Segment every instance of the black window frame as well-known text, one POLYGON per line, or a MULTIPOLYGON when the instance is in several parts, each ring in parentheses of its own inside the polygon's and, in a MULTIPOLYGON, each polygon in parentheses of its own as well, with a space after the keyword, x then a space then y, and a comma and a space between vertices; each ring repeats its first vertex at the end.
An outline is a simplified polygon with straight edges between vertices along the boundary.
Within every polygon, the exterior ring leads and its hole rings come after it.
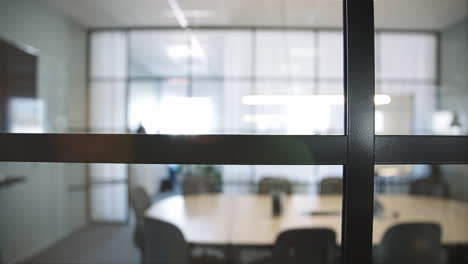
POLYGON ((344 35, 345 109, 345 136, 284 136, 262 135, 207 135, 191 136, 119 134, 22 134, 0 133, 0 162, 52 162, 85 163, 180 164, 237 164, 260 165, 268 164, 287 165, 344 165, 344 184, 342 228, 343 238, 342 244, 344 263, 372 263, 372 233, 374 182, 374 164, 468 164, 468 136, 376 136, 374 129, 374 116, 375 106, 373 102, 375 91, 374 52, 374 23, 373 0, 343 0, 344 35))

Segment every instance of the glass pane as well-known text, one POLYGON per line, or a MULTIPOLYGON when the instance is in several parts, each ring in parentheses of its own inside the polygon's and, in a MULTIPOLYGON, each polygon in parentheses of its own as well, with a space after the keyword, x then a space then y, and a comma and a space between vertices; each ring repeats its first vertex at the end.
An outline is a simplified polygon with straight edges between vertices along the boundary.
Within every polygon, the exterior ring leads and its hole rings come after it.
MULTIPOLYGON (((226 165, 90 164, 48 163, 4 163, 0 164, 0 206, 5 213, 0 220, 0 246, 3 260, 7 263, 139 263, 144 256, 163 264, 171 261, 157 261, 165 257, 163 253, 172 250, 192 261, 203 261, 212 260, 221 263, 250 263, 271 258, 274 246, 281 233, 296 236, 295 230, 300 229, 299 233, 309 232, 308 241, 325 248, 306 255, 312 259, 325 257, 324 252, 334 253, 326 256, 337 262, 340 257, 342 189, 343 166, 226 165), (151 254, 140 255, 143 246, 151 250, 151 254), (167 236, 161 236, 163 231, 168 231, 167 236), (179 245, 171 243, 179 239, 179 245)), ((304 252, 298 251, 298 256, 303 256, 304 252)))
POLYGON ((167 133, 182 134, 187 129, 193 128, 193 126, 189 126, 185 123, 190 119, 187 115, 192 113, 186 110, 186 105, 183 100, 187 98, 188 90, 188 80, 174 78, 163 81, 135 81, 130 83, 129 90, 128 115, 128 126, 131 133, 137 133, 140 128, 140 133, 147 133, 151 134, 160 133, 164 134, 167 133))
POLYGON ((468 94, 468 80, 465 73, 468 69, 468 1, 464 0, 434 1, 425 1, 413 0, 392 2, 386 1, 375 2, 376 48, 376 93, 387 97, 386 102, 377 103, 376 116, 384 126, 376 128, 376 133, 390 135, 468 135, 468 117, 466 105, 468 94))
POLYGON ((457 264, 465 263, 468 256, 468 183, 467 171, 468 166, 464 165, 380 165, 375 168, 376 174, 375 183, 374 230, 373 235, 374 251, 373 255, 374 263, 440 263, 457 264))
POLYGON ((328 79, 334 80, 338 82, 342 82, 344 74, 343 57, 343 37, 341 31, 319 31, 318 36, 318 61, 319 65, 318 72, 319 80, 324 81, 328 79))
POLYGON ((107 184, 96 184, 91 188, 90 193, 90 220, 98 222, 119 222, 126 221, 128 215, 127 214, 128 211, 127 204, 128 199, 127 194, 127 185, 114 183, 113 185, 107 184))
POLYGON ((123 133, 126 131, 125 124, 125 107, 126 103, 125 84, 124 82, 113 81, 115 82, 92 82, 90 88, 90 105, 89 120, 91 132, 96 133, 123 133))
MULTIPOLYGON (((163 77, 172 76, 187 76, 189 73, 189 67, 191 59, 189 55, 192 49, 190 39, 182 30, 168 30, 158 31, 152 30, 146 31, 131 31, 129 35, 130 37, 130 76, 135 77, 150 77, 159 76, 163 77)), ((197 56, 202 56, 201 51, 197 50, 197 56)))
MULTIPOLYGON (((0 68, 6 69, 0 77, 0 86, 5 87, 0 94, 0 131, 16 133, 135 133, 141 124, 147 133, 192 134, 270 134, 343 135, 343 102, 343 57, 342 4, 338 1, 321 0, 311 1, 250 1, 218 2, 210 0, 203 3, 175 0, 132 3, 124 1, 119 4, 103 2, 46 0, 49 3, 21 0, 25 4, 1 2, 1 35, 0 53, 8 55, 2 58, 0 68), (174 86, 187 88, 186 94, 174 95, 181 98, 164 100, 171 111, 161 112, 162 97, 158 93, 148 95, 143 105, 139 103, 133 90, 137 83, 154 83, 155 87, 174 86), (324 112, 330 120, 329 125, 308 114, 324 112), (179 105, 205 110, 186 111, 179 105), (208 124, 197 125, 204 118, 199 115, 206 115, 208 124), (166 120, 171 125, 155 124, 156 120, 166 120), (328 90, 330 81, 340 89, 328 90), (329 106, 329 100, 336 100, 339 105, 329 106), (270 108, 263 115, 255 110, 270 108), (290 104, 303 105, 291 110, 290 104), (158 129, 162 125, 171 129, 158 129), (273 88, 265 88, 265 82, 273 88), (201 98, 187 99, 196 95, 201 98), (278 100, 272 107, 272 100, 278 100)), ((419 54, 423 58, 437 46, 437 41, 419 54)), ((426 68, 423 74, 430 74, 426 68)))
MULTIPOLYGON (((277 77, 288 78, 298 77, 305 78, 313 78, 316 76, 315 71, 315 61, 317 57, 316 37, 316 33, 312 31, 264 31, 260 30, 255 33, 256 65, 256 70, 255 74, 260 77, 279 78, 277 77)), ((337 40, 339 44, 339 39, 337 40)))
POLYGON ((200 49, 200 55, 193 57, 191 63, 191 71, 193 76, 203 76, 208 78, 225 77, 243 77, 252 76, 252 65, 253 61, 252 54, 252 35, 250 30, 229 30, 224 31, 218 30, 214 31, 208 30, 196 30, 190 44, 193 49, 200 49))
POLYGON ((117 31, 113 31, 109 32, 100 32, 94 33, 90 39, 90 69, 91 77, 96 78, 112 78, 121 79, 127 77, 127 64, 128 66, 127 57, 127 36, 125 33, 117 31))

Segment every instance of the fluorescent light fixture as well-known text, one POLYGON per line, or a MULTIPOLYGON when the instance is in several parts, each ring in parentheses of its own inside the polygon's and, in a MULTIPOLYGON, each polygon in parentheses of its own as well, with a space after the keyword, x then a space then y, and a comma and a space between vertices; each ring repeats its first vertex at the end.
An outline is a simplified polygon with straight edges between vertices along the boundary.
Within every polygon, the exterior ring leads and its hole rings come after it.
MULTIPOLYGON (((340 95, 249 95, 245 96, 241 99, 243 104, 248 105, 286 105, 309 104, 315 104, 338 105, 344 105, 344 96, 340 95)), ((391 97, 387 95, 375 95, 375 105, 385 105, 391 103, 391 97)))
POLYGON ((376 105, 383 105, 390 104, 391 102, 391 97, 389 95, 381 94, 379 95, 375 95, 375 96, 374 100, 376 105))
POLYGON ((188 23, 187 19, 179 5, 177 1, 178 0, 168 0, 168 2, 177 21, 180 27, 184 29, 188 27, 188 23))

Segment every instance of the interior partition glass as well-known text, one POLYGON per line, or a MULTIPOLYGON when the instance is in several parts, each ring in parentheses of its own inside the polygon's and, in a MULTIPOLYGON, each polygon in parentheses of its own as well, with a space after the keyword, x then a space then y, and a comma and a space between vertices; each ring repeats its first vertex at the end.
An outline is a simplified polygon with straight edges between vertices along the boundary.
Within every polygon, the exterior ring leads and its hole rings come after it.
POLYGON ((2 163, 0 165, 0 206, 4 212, 0 222, 0 246, 3 260, 7 263, 137 263, 145 259, 149 263, 171 263, 170 259, 177 258, 204 263, 248 263, 271 260, 275 243, 287 243, 287 236, 301 236, 308 231, 308 242, 317 245, 306 252, 298 251, 297 256, 339 263, 341 255, 342 166, 242 165, 88 164, 52 163, 2 163))
POLYGON ((436 263, 457 264, 466 263, 468 256, 468 182, 467 165, 379 165, 375 167, 376 173, 375 183, 374 230, 373 240, 374 246, 374 263, 436 263))
POLYGON ((376 33, 375 37, 376 51, 376 93, 384 95, 376 105, 376 133, 388 135, 466 135, 468 131, 468 118, 466 105, 468 101, 468 82, 465 74, 468 69, 468 4, 467 0, 431 1, 413 0, 402 2, 375 1, 375 19, 376 33))
MULTIPOLYGON (((113 107, 118 103, 118 110, 101 119, 103 123, 115 122, 119 129, 114 131, 178 134, 275 134, 336 135, 343 134, 344 116, 342 30, 323 30, 314 27, 298 30, 290 30, 282 28, 263 29, 254 27, 235 29, 205 29, 201 27, 196 29, 137 29, 125 31, 125 38, 120 38, 122 56, 128 56, 127 75, 112 82, 116 90, 108 90, 104 96, 106 103, 90 97, 90 108, 113 107), (117 115, 126 120, 126 127, 122 128, 120 120, 116 120, 117 115), (120 102, 126 102, 122 108, 120 102)), ((109 81, 103 85, 104 78, 91 76, 91 94, 97 93, 95 86, 110 85, 109 81)), ((90 35, 91 39, 98 38, 97 42, 102 41, 102 34, 123 34, 112 31, 98 31, 90 35)), ((91 130, 102 130, 103 125, 96 121, 91 124, 91 130)), ((110 37, 108 45, 114 45, 110 37)))

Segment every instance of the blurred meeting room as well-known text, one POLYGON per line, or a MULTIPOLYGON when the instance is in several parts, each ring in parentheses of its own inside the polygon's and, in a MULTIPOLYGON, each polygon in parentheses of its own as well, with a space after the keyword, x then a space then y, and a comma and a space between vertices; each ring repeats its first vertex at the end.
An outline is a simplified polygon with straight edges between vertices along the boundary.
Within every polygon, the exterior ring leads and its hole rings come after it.
POLYGON ((305 264, 468 264, 468 0, 0 0, 0 264, 28 263, 121 264, 133 263, 176 264, 305 264))

